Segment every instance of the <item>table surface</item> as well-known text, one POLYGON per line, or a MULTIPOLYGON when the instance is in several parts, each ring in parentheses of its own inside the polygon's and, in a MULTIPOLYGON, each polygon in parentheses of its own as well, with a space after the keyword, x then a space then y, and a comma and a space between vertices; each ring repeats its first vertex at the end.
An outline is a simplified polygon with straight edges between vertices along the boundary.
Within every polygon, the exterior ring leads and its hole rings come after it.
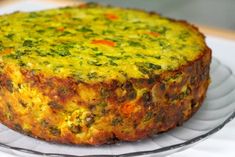
MULTIPOLYGON (((201 156, 214 157, 220 157, 224 156, 229 157, 234 157, 235 155, 234 144, 235 146, 235 120, 233 120, 220 131, 208 139, 200 143, 193 147, 186 150, 169 156, 170 157, 186 157, 190 156, 195 157, 201 156)), ((209 46, 213 47, 217 47, 217 45, 221 44, 227 46, 229 51, 228 52, 224 52, 223 53, 222 48, 220 52, 216 52, 215 51, 214 56, 220 59, 222 63, 224 63, 231 68, 234 73, 235 73, 235 62, 233 61, 235 57, 235 53, 233 52, 235 49, 235 32, 219 28, 211 28, 213 27, 199 25, 199 28, 201 32, 205 33, 205 34, 213 37, 208 42, 209 46), (223 54, 226 53, 226 55, 223 54)), ((10 10, 15 9, 16 5, 12 5, 7 2, 2 3, 1 0, 0 1, 0 13, 7 12, 10 10)), ((72 3, 75 1, 59 1, 57 5, 61 5, 59 4, 60 2, 63 7, 64 4, 72 3)), ((9 157, 14 157, 16 156, 5 154, 7 153, 0 152, 0 156, 9 157)), ((21 1, 13 1, 13 0, 10 2, 23 2, 21 1)), ((52 3, 56 2, 52 0, 48 0, 52 3)), ((150 156, 154 157, 154 155, 150 156)), ((41 1, 42 2, 46 0, 41 1)))
POLYGON ((210 35, 220 37, 225 39, 234 40, 235 42, 235 31, 233 31, 221 28, 215 28, 215 27, 200 25, 200 24, 196 26, 198 26, 200 31, 208 35, 210 35))

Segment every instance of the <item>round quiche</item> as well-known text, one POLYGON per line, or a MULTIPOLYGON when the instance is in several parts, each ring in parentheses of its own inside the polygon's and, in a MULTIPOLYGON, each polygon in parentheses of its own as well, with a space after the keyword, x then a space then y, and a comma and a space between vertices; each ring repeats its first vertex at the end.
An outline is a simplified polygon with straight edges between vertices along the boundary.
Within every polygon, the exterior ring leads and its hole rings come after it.
POLYGON ((82 5, 27 13, 19 12, 0 16, 0 121, 8 127, 30 136, 48 141, 70 144, 84 144, 95 145, 111 143, 118 141, 135 141, 174 128, 190 118, 200 107, 205 97, 208 86, 210 82, 209 71, 211 59, 211 51, 205 43, 205 37, 193 26, 184 21, 170 19, 151 12, 100 5, 93 3, 82 4, 82 5))

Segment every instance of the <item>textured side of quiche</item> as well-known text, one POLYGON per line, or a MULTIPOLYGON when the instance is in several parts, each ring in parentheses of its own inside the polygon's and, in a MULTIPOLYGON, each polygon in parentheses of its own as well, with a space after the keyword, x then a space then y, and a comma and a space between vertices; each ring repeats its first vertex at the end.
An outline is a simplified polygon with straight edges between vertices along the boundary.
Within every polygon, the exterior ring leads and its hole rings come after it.
POLYGON ((84 5, 27 13, 17 12, 12 14, 0 16, 0 121, 10 128, 28 135, 48 141, 76 144, 89 144, 94 145, 114 142, 118 140, 131 141, 139 140, 157 133, 163 132, 178 126, 191 117, 193 113, 197 111, 204 99, 210 81, 209 74, 209 68, 211 60, 211 51, 207 46, 202 35, 197 28, 183 21, 178 21, 163 17, 157 14, 131 9, 97 5, 93 3, 83 4, 84 5))

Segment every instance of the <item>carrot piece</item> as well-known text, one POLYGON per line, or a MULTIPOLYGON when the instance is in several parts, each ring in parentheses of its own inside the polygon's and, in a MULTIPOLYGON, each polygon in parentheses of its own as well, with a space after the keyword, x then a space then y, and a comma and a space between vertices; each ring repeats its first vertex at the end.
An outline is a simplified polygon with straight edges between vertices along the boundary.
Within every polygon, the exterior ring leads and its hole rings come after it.
POLYGON ((64 31, 64 27, 61 27, 57 28, 58 31, 63 32, 64 31))
POLYGON ((159 37, 161 35, 159 33, 155 32, 148 32, 145 34, 148 34, 155 37, 159 37))
POLYGON ((112 20, 117 20, 118 18, 118 16, 113 13, 108 13, 104 14, 107 19, 112 20))
POLYGON ((127 114, 125 115, 129 115, 134 112, 135 106, 133 103, 126 103, 126 105, 125 103, 121 109, 122 113, 127 114))
POLYGON ((8 49, 4 49, 2 52, 2 54, 10 54, 12 51, 12 49, 6 48, 8 49))
POLYGON ((113 47, 116 45, 115 42, 108 40, 94 40, 90 43, 94 44, 98 44, 105 45, 113 47))

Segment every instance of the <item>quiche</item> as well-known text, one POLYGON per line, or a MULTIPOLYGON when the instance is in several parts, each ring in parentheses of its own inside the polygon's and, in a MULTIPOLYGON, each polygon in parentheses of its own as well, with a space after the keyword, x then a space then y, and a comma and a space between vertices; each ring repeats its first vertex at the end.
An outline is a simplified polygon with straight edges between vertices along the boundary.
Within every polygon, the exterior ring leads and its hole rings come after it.
POLYGON ((152 135, 170 130, 180 125, 191 117, 200 107, 205 97, 208 86, 210 82, 209 71, 211 59, 211 51, 206 44, 204 35, 194 26, 184 21, 176 20, 164 17, 152 12, 101 5, 94 3, 87 3, 82 5, 32 12, 17 12, 0 16, 0 119, 1 123, 14 130, 30 136, 48 141, 69 144, 85 144, 92 145, 109 144, 118 141, 134 141, 148 137, 152 135))

